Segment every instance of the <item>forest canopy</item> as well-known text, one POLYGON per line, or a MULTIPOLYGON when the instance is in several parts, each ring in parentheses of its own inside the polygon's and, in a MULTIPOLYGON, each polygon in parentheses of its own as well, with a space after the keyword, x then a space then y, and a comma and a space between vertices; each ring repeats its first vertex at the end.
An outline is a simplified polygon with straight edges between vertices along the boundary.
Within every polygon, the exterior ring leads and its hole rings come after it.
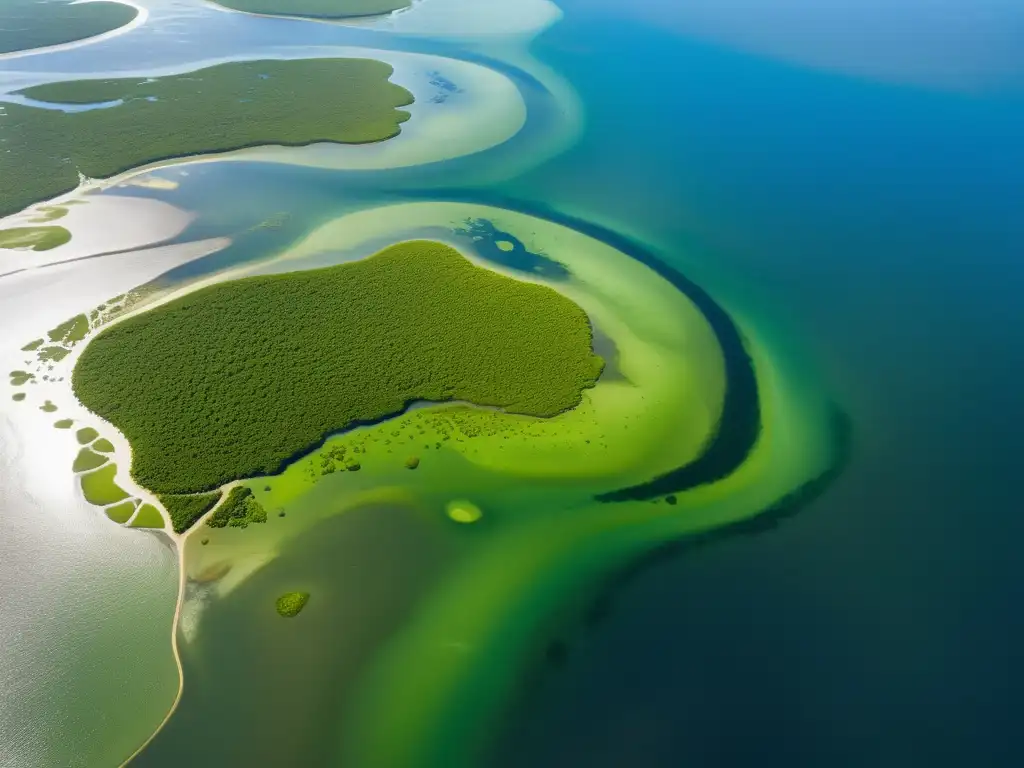
POLYGON ((550 417, 579 404, 584 389, 595 384, 604 363, 593 351, 590 321, 579 306, 547 286, 522 282, 474 265, 452 248, 429 240, 400 243, 364 260, 316 270, 247 278, 210 286, 109 327, 86 347, 73 372, 73 389, 84 405, 122 430, 133 449, 132 475, 142 485, 162 495, 207 491, 237 479, 274 473, 334 432, 399 413, 411 402, 458 400, 538 417, 550 417))
POLYGON ((0 218, 19 211, 32 204, 76 189, 80 176, 101 180, 158 161, 264 145, 300 146, 320 142, 360 144, 385 140, 398 134, 409 113, 398 108, 413 102, 410 92, 389 81, 393 67, 375 60, 329 58, 302 60, 267 60, 232 62, 190 72, 159 77, 56 82, 27 88, 18 93, 32 100, 57 104, 98 105, 85 111, 64 111, 10 103, 0 107, 0 129, 6 151, 0 153, 0 218))

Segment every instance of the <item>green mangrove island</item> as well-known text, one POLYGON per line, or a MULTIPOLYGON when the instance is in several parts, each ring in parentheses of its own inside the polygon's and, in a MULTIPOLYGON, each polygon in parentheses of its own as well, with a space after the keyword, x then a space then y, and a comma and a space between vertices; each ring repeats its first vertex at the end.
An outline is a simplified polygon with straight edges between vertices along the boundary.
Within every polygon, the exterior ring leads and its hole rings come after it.
POLYGON ((364 260, 313 270, 240 279, 204 288, 113 325, 95 337, 82 353, 71 378, 75 394, 87 408, 113 423, 132 443, 132 476, 143 486, 161 494, 188 494, 211 490, 237 479, 274 473, 334 432, 399 413, 414 401, 464 401, 529 416, 550 417, 575 407, 603 370, 603 360, 593 352, 590 320, 579 306, 551 288, 510 278, 472 264, 453 248, 430 240, 396 244, 364 260))
POLYGON ((340 19, 382 15, 411 6, 410 0, 292 0, 288 3, 281 0, 214 0, 217 4, 235 10, 259 14, 309 18, 314 19, 340 19))
MULTIPOLYGON (((18 93, 25 97, 50 104, 103 105, 95 109, 73 112, 9 103, 0 110, 0 123, 6 150, 0 154, 0 218, 17 212, 30 205, 75 190, 81 177, 104 179, 155 162, 266 145, 301 146, 321 142, 355 144, 379 142, 396 136, 410 113, 399 108, 413 103, 410 92, 389 81, 393 67, 375 60, 334 58, 287 61, 267 60, 227 63, 191 72, 163 77, 68 81, 35 86, 18 93)), ((51 246, 55 234, 47 233, 42 244, 51 246)))
POLYGON ((138 13, 136 8, 116 2, 100 2, 74 3, 70 0, 50 0, 46 3, 35 0, 5 0, 2 7, 3 23, 0 27, 0 54, 52 46, 81 40, 109 32, 126 25, 134 20, 138 13))

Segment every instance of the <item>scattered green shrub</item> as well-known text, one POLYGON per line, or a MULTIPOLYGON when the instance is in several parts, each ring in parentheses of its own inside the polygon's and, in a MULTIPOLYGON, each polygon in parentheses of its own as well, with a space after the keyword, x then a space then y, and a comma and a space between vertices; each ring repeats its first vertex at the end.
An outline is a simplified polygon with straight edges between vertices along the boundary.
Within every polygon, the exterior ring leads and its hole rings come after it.
POLYGON ((111 442, 105 438, 100 438, 94 442, 91 446, 93 450, 103 453, 114 453, 115 448, 111 442))
POLYGON ((309 600, 310 594, 303 592, 290 592, 279 597, 276 602, 276 610, 282 617, 291 618, 297 616, 303 609, 309 600))
POLYGON ((73 424, 74 423, 72 419, 62 419, 55 422, 54 425, 57 429, 70 429, 73 424))
POLYGON ((34 374, 21 370, 10 371, 9 377, 11 386, 19 387, 36 378, 34 374))
POLYGON ((94 441, 99 435, 97 431, 90 427, 80 428, 76 433, 76 437, 79 444, 84 445, 88 444, 94 441))

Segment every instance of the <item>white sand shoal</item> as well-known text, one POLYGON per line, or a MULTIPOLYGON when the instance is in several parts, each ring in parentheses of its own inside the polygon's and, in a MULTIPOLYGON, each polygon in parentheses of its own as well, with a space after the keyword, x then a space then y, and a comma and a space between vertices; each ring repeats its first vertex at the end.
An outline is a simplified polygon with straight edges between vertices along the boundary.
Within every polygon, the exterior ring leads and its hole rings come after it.
POLYGON ((16 271, 70 261, 100 254, 143 248, 175 237, 185 230, 195 216, 167 203, 150 199, 113 195, 84 195, 76 191, 50 202, 40 204, 0 222, 0 228, 60 226, 71 232, 72 238, 67 244, 45 251, 0 249, 0 276, 16 271), (53 221, 32 221, 42 217, 42 208, 58 207, 71 200, 66 215, 53 221))

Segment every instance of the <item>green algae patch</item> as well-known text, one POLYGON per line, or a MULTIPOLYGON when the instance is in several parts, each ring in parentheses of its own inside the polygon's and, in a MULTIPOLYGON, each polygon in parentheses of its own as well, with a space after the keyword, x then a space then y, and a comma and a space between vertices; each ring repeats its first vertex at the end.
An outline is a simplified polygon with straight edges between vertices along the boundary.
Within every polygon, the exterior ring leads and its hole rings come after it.
POLYGON ((26 396, 25 392, 19 392, 12 395, 12 400, 16 402, 20 402, 25 400, 26 396))
POLYGON ((98 438, 99 434, 96 430, 90 427, 80 428, 76 433, 76 439, 80 445, 86 445, 92 442, 98 438))
POLYGON ((46 400, 40 408, 43 412, 50 413, 57 412, 58 408, 52 401, 46 400))
POLYGON ((71 112, 8 103, 4 105, 5 152, 0 153, 0 218, 79 187, 79 174, 103 180, 144 165, 174 159, 268 145, 302 146, 319 142, 358 144, 383 141, 397 135, 410 114, 399 108, 413 103, 410 92, 389 81, 394 68, 378 60, 336 59, 234 61, 191 72, 160 77, 70 81, 30 87, 19 94, 36 101, 70 104, 119 103, 110 107, 71 112))
POLYGON ((420 457, 412 456, 407 458, 405 462, 405 466, 407 469, 414 470, 418 468, 420 464, 420 457))
MULTIPOLYGON (((32 227, 18 227, 0 230, 0 249, 6 249, 31 250, 37 252, 42 252, 54 249, 65 244, 71 240, 71 234, 67 229, 57 226, 36 226, 32 227)), ((0 160, 0 167, 4 165, 4 160, 0 160)), ((15 212, 12 210, 7 213, 15 212)))
POLYGON ((93 450, 103 453, 113 453, 115 449, 112 443, 105 438, 100 438, 94 442, 91 446, 93 450))
POLYGON ((12 386, 19 387, 36 378, 34 374, 21 370, 14 370, 9 373, 10 383, 12 386))
POLYGON ((120 28, 132 22, 138 14, 138 10, 131 6, 115 2, 74 3, 70 0, 51 0, 42 4, 36 0, 5 0, 3 7, 4 24, 0 28, 0 54, 64 44, 97 36, 120 28))
MULTIPOLYGON (((410 402, 459 400, 534 417, 553 417, 580 404, 584 390, 595 385, 604 363, 593 351, 590 320, 579 306, 549 287, 519 281, 475 266, 449 246, 427 240, 397 244, 367 259, 324 269, 243 279, 211 286, 110 327, 88 344, 73 373, 74 392, 89 409, 114 423, 127 437, 134 452, 133 477, 157 493, 186 493, 212 489, 239 478, 272 474, 335 431, 400 413, 410 402), (146 376, 123 376, 125 370, 146 370, 146 376)), ((360 464, 349 457, 345 469, 355 472, 360 464)))
POLYGON ((73 344, 83 340, 88 333, 89 329, 89 321, 85 314, 79 314, 48 331, 47 335, 51 342, 56 342, 68 344, 73 344))
POLYGON ((317 19, 342 19, 381 15, 409 7, 411 0, 214 0, 217 4, 235 10, 251 13, 317 19))
POLYGON ((231 527, 245 528, 251 523, 264 523, 268 520, 266 512, 256 499, 251 490, 243 485, 232 488, 224 502, 217 508, 207 522, 208 526, 216 528, 231 527))
POLYGON ((70 354, 70 350, 62 346, 50 345, 40 349, 38 353, 38 359, 42 362, 58 362, 64 359, 70 354))
POLYGON ((67 207, 57 206, 44 206, 37 209, 37 215, 30 219, 31 223, 38 224, 50 222, 60 219, 67 215, 68 211, 67 207))
POLYGON ((70 429, 73 424, 74 423, 72 419, 62 419, 54 422, 54 427, 58 429, 70 429))
POLYGON ((131 518, 135 511, 135 502, 130 500, 106 508, 105 512, 110 520, 119 524, 124 524, 131 518))
POLYGON ((472 524, 478 522, 483 516, 482 510, 476 505, 466 500, 456 500, 449 503, 446 507, 446 515, 453 521, 462 524, 472 524))
POLYGON ((194 523, 216 505, 221 497, 220 491, 212 493, 191 495, 160 495, 160 501, 168 511, 174 531, 180 534, 191 528, 194 523))
POLYGON ((20 349, 27 352, 38 350, 37 349, 45 343, 44 339, 40 338, 33 341, 27 344, 20 349))
POLYGON ((290 592, 279 597, 276 602, 276 609, 279 615, 286 618, 292 618, 298 615, 303 609, 308 602, 311 593, 301 592, 290 592))
POLYGON ((165 521, 157 508, 150 504, 142 504, 133 520, 130 527, 137 528, 161 529, 165 527, 165 521))
POLYGON ((107 462, 108 458, 94 452, 88 448, 81 449, 74 462, 73 467, 73 471, 77 473, 86 472, 98 468, 107 462))
POLYGON ((83 493, 88 502, 97 506, 107 506, 121 501, 129 497, 128 493, 115 483, 116 464, 109 464, 95 471, 80 476, 83 493))

